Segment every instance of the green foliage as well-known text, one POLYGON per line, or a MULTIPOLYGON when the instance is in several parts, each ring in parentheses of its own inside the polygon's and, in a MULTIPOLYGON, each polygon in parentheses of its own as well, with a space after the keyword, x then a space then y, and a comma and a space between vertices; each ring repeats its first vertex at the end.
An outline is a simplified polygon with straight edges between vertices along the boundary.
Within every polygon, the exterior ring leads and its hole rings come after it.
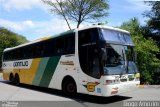
MULTIPOLYGON (((160 2, 158 1, 147 1, 146 3, 151 6, 151 10, 150 11, 146 11, 144 14, 144 16, 148 18, 147 23, 147 25, 142 27, 142 29, 143 27, 142 32, 145 38, 149 38, 150 37, 156 41, 158 45, 160 51, 160 2)), ((155 69, 154 75, 152 77, 154 81, 155 84, 160 84, 160 68, 156 70, 155 69)), ((156 56, 160 61, 160 52, 158 52, 157 51, 156 56)))
MULTIPOLYGON (((4 49, 7 48, 16 46, 23 43, 27 42, 26 38, 22 36, 12 32, 4 28, 0 27, 0 59, 2 58, 2 54, 4 49)), ((1 67, 1 60, 0 61, 0 69, 1 67)))
POLYGON ((159 48, 154 40, 150 38, 147 39, 143 37, 141 27, 139 23, 137 18, 134 18, 130 20, 131 21, 126 22, 121 25, 121 28, 127 30, 131 33, 131 35, 136 47, 137 57, 137 62, 138 68, 141 74, 141 82, 144 83, 149 83, 153 84, 155 79, 158 79, 160 76, 156 78, 153 78, 155 74, 156 72, 157 74, 157 69, 160 69, 160 61, 158 58, 157 60, 156 53, 159 52, 160 52, 159 48))
POLYGON ((54 2, 51 0, 42 0, 42 1, 50 6, 51 6, 51 11, 55 13, 60 16, 64 17, 64 18, 68 23, 68 19, 72 21, 77 22, 77 28, 78 28, 80 24, 84 21, 95 21, 100 20, 100 18, 106 17, 108 14, 107 10, 109 9, 109 5, 107 4, 107 0, 63 0, 65 1, 61 0, 55 0, 54 2))
POLYGON ((151 10, 150 11, 146 11, 144 14, 145 18, 146 17, 150 19, 147 21, 147 24, 144 28, 145 31, 144 34, 145 37, 151 37, 155 40, 156 40, 160 47, 160 2, 158 1, 149 1, 151 2, 146 2, 147 4, 151 6, 151 10))

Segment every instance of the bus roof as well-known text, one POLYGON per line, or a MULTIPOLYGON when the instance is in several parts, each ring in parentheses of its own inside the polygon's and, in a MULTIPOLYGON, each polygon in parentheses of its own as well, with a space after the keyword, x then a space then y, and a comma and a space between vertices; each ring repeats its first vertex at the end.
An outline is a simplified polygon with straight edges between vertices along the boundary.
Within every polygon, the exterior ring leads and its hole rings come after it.
POLYGON ((7 48, 3 50, 5 51, 3 52, 8 51, 18 48, 25 46, 26 46, 37 43, 43 41, 53 38, 62 36, 66 34, 72 33, 76 31, 87 30, 85 29, 99 28, 111 30, 120 32, 124 33, 128 33, 129 35, 129 32, 128 31, 117 28, 107 26, 101 25, 94 25, 92 26, 80 28, 69 30, 65 32, 60 33, 52 36, 48 37, 41 38, 34 41, 32 41, 16 46, 11 48, 7 48))
POLYGON ((95 28, 99 28, 111 30, 120 32, 129 34, 129 32, 125 30, 113 27, 102 25, 94 25, 92 26, 80 28, 77 29, 78 31, 88 29, 95 28))

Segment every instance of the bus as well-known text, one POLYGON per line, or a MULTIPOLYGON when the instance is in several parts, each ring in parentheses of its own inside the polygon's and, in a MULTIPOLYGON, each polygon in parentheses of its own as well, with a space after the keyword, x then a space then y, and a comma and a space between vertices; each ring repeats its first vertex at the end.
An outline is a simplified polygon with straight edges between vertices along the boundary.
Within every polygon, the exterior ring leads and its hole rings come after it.
POLYGON ((4 80, 10 81, 16 84, 22 83, 36 86, 62 90, 65 94, 70 95, 74 95, 78 93, 86 94, 105 97, 110 96, 116 95, 136 88, 140 83, 140 75, 137 69, 136 64, 136 57, 135 46, 128 31, 123 30, 116 28, 105 26, 97 25, 93 26, 71 30, 49 37, 44 38, 31 42, 26 43, 15 47, 5 49, 3 52, 2 64, 3 72, 3 76, 4 80))

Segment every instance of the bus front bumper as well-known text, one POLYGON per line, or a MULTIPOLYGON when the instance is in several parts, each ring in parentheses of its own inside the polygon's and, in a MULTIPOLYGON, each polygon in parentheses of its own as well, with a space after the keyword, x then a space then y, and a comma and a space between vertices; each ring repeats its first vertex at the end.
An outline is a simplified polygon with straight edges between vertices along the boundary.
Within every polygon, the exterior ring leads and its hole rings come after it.
POLYGON ((131 81, 127 82, 122 82, 118 84, 108 85, 103 85, 103 96, 111 96, 118 95, 118 94, 126 92, 135 90, 136 88, 137 90, 137 87, 140 83, 140 81, 131 81))

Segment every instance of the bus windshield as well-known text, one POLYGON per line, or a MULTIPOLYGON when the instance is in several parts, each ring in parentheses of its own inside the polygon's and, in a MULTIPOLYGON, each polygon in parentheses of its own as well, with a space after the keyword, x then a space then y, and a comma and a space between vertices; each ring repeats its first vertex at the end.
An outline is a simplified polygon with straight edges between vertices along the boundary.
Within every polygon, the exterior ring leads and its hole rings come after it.
POLYGON ((126 54, 127 60, 128 71, 126 72, 131 73, 137 73, 138 71, 137 67, 135 63, 136 61, 136 56, 135 58, 136 55, 135 54, 134 47, 128 46, 126 50, 126 54))
POLYGON ((107 44, 105 48, 104 54, 103 57, 103 62, 104 74, 111 75, 127 74, 131 74, 136 73, 138 72, 135 62, 135 55, 134 48, 132 47, 120 45, 107 44))
POLYGON ((117 45, 107 44, 106 48, 105 49, 105 54, 106 58, 105 56, 103 62, 104 70, 104 74, 113 74, 117 75, 115 74, 120 74, 124 72, 125 72, 125 56, 124 51, 125 53, 124 47, 121 45, 117 45))
POLYGON ((102 60, 104 72, 104 74, 109 75, 113 75, 128 74, 132 74, 138 72, 135 62, 135 58, 134 45, 131 38, 129 34, 123 33, 121 32, 108 30, 102 29, 102 34, 103 40, 105 40, 106 41, 105 48, 102 49, 104 54, 103 53, 102 60))

